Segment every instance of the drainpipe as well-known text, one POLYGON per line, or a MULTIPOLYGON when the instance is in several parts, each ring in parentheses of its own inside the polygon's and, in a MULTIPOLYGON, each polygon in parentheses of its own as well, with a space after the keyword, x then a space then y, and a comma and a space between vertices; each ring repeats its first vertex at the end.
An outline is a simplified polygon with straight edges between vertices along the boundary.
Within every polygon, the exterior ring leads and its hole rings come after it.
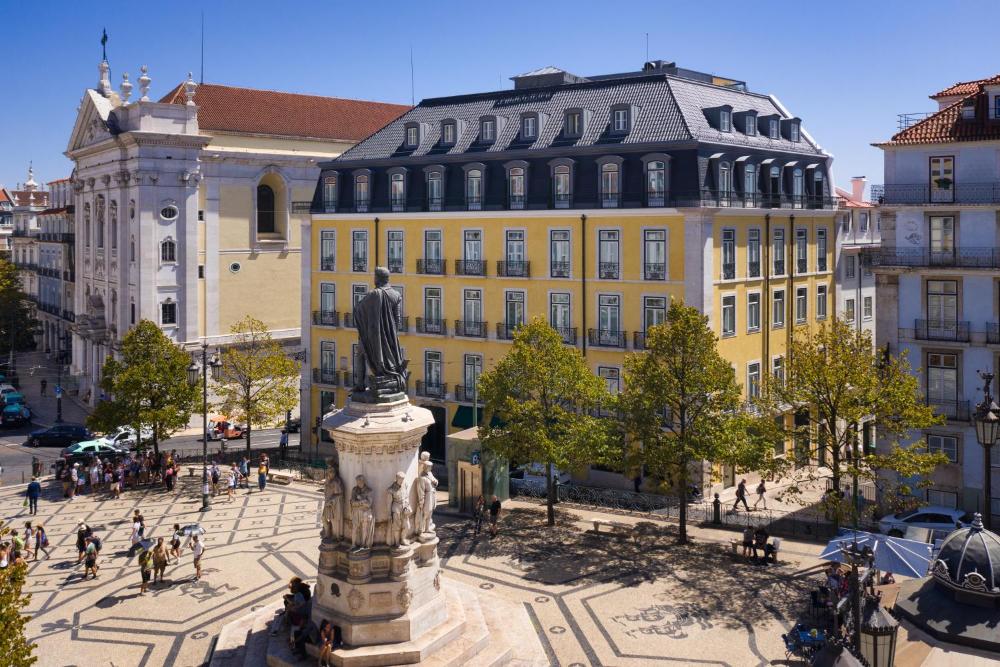
POLYGON ((788 248, 786 253, 787 261, 786 279, 785 320, 786 347, 785 360, 783 367, 783 373, 789 364, 790 349, 793 336, 795 296, 794 278, 797 274, 797 259, 795 255, 795 215, 790 213, 788 234, 786 234, 786 244, 788 248))
POLYGON ((762 349, 762 374, 771 372, 770 347, 770 325, 771 317, 770 312, 771 304, 770 281, 771 255, 771 214, 766 212, 764 233, 761 245, 761 265, 763 280, 763 288, 761 296, 761 315, 762 349))
POLYGON ((586 326, 587 316, 587 305, 588 297, 586 291, 586 280, 587 272, 586 265, 587 247, 586 240, 587 236, 586 231, 586 224, 587 216, 582 213, 580 217, 581 223, 582 249, 581 274, 581 292, 582 312, 581 329, 582 351, 584 358, 587 352, 587 330, 586 326))
POLYGON ((374 266, 377 267, 379 259, 379 224, 380 220, 378 217, 374 217, 374 234, 375 238, 374 243, 374 266))

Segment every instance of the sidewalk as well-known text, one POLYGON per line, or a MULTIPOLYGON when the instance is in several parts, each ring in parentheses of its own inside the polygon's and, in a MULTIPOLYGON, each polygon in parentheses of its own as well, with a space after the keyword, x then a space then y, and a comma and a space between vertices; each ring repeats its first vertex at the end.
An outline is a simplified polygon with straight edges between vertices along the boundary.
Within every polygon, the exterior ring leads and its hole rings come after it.
MULTIPOLYGON (((826 491, 826 480, 831 474, 828 468, 820 468, 811 472, 817 479, 809 480, 810 470, 797 470, 791 475, 773 482, 765 481, 766 490, 765 497, 766 509, 788 512, 798 512, 815 505, 821 501, 826 491), (789 488, 797 484, 801 492, 782 497, 789 488)), ((746 499, 751 508, 757 500, 756 488, 760 480, 760 475, 753 472, 736 476, 736 486, 726 488, 718 494, 723 508, 731 508, 736 499, 736 490, 741 479, 746 479, 746 499)), ((710 502, 712 498, 708 496, 705 500, 710 502)), ((765 508, 762 504, 761 509, 765 508)))
MULTIPOLYGON (((22 352, 17 355, 17 366, 20 384, 19 391, 23 394, 32 413, 32 423, 40 427, 50 427, 56 422, 57 402, 55 391, 59 375, 57 365, 54 358, 47 358, 43 352, 22 352), (47 382, 46 395, 41 397, 41 381, 43 377, 47 382)), ((62 418, 65 423, 83 423, 90 412, 77 398, 64 391, 62 399, 62 418)), ((64 383, 68 377, 68 373, 63 373, 64 383)))

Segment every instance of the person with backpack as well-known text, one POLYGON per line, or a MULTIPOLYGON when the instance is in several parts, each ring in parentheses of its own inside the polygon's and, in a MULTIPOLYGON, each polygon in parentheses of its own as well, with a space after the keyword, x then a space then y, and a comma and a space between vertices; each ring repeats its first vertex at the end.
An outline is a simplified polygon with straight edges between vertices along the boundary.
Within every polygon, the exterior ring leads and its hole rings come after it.
POLYGON ((37 477, 38 476, 33 476, 31 482, 27 485, 26 494, 29 510, 29 514, 36 515, 37 513, 38 500, 41 494, 42 489, 37 477))
POLYGON ((93 534, 91 529, 85 522, 81 521, 78 526, 76 541, 76 545, 78 550, 78 563, 83 560, 86 552, 87 540, 93 534))
POLYGON ((259 490, 263 492, 266 486, 267 476, 269 469, 267 457, 263 454, 261 454, 258 467, 258 480, 259 490))
POLYGON ((98 549, 94 542, 93 537, 87 537, 85 540, 85 567, 84 580, 86 580, 88 573, 92 574, 94 579, 98 578, 97 569, 97 561, 98 549))
POLYGON ((50 558, 50 554, 48 549, 49 545, 49 541, 43 525, 39 524, 35 528, 37 548, 35 554, 35 560, 37 560, 38 555, 38 551, 42 551, 45 553, 46 559, 50 558))
POLYGON ((176 522, 173 526, 173 533, 171 539, 171 547, 169 553, 174 555, 175 559, 175 564, 179 563, 181 552, 181 542, 184 534, 179 525, 176 522))
POLYGON ((756 489, 757 500, 755 502, 753 509, 756 510, 759 503, 763 502, 764 504, 763 509, 767 511, 765 494, 767 489, 765 483, 764 479, 762 478, 759 483, 756 489))
POLYGON ((153 564, 153 560, 152 553, 148 550, 144 549, 140 551, 139 558, 139 563, 141 578, 140 595, 144 594, 148 588, 151 576, 153 564))

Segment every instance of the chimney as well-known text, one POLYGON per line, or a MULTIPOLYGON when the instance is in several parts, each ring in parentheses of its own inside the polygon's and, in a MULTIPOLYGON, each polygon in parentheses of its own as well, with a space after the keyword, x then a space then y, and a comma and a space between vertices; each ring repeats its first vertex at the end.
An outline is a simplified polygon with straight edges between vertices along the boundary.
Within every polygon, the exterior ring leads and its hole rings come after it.
POLYGON ((856 176, 851 178, 851 185, 852 199, 859 202, 864 201, 864 195, 866 184, 866 176, 856 176))

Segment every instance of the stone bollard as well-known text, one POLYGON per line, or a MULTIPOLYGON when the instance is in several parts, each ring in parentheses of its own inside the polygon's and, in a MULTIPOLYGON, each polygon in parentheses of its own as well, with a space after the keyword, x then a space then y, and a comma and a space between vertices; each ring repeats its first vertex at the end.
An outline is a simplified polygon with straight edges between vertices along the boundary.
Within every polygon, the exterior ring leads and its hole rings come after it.
POLYGON ((713 503, 713 524, 721 524, 721 502, 718 493, 715 493, 713 503))

